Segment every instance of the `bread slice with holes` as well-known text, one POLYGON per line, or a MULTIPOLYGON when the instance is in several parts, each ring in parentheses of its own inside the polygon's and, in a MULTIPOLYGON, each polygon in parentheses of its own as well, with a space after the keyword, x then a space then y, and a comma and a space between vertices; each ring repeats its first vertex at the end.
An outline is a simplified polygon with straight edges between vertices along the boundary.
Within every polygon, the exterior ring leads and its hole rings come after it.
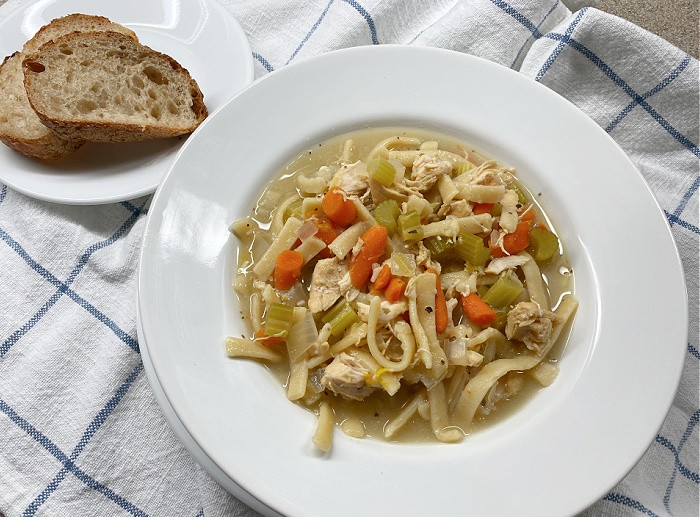
POLYGON ((25 87, 31 106, 45 125, 64 137, 99 142, 127 142, 182 135, 192 131, 208 116, 202 93, 186 69, 170 57, 141 44, 129 37, 116 32, 78 32, 62 36, 44 45, 35 53, 25 58, 23 62, 25 87))
POLYGON ((43 124, 30 105, 25 91, 22 64, 24 57, 36 52, 42 45, 60 36, 77 31, 88 31, 92 32, 108 30, 118 32, 137 40, 136 35, 130 30, 103 17, 81 14, 72 14, 53 20, 44 26, 26 43, 21 51, 7 57, 0 66, 0 140, 13 149, 23 154, 40 159, 55 159, 73 152, 85 142, 81 139, 63 138, 43 124))

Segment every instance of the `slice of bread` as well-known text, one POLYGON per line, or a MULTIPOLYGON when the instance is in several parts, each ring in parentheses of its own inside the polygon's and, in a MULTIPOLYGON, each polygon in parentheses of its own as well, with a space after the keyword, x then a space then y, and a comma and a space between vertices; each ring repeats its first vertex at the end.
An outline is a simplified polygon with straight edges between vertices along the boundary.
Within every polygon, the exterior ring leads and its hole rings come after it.
POLYGON ((14 150, 31 157, 42 159, 55 159, 70 153, 82 146, 83 140, 67 139, 61 138, 53 131, 44 126, 29 104, 24 87, 24 77, 22 67, 22 56, 19 51, 11 56, 7 57, 0 66, 0 140, 14 150))
POLYGON ((43 123, 65 138, 76 138, 99 142, 134 141, 175 136, 191 132, 206 118, 207 112, 200 89, 188 72, 172 58, 151 49, 120 33, 108 31, 104 32, 76 32, 62 36, 44 45, 35 53, 23 60, 25 87, 31 105, 43 123))
POLYGON ((136 35, 130 30, 103 17, 80 14, 72 14, 54 20, 40 29, 24 46, 22 50, 6 58, 0 67, 0 140, 10 147, 23 154, 40 159, 54 159, 73 152, 85 142, 80 139, 66 139, 61 137, 42 123, 30 105, 26 94, 22 64, 23 58, 35 52, 44 44, 60 36, 77 31, 100 31, 109 30, 121 33, 136 39, 136 35))

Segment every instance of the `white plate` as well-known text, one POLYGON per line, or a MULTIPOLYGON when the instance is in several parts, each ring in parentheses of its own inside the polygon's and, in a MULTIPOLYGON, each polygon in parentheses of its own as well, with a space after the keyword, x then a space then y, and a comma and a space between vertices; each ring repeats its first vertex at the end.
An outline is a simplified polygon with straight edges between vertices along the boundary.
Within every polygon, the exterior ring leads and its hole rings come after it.
MULTIPOLYGON (((253 80, 253 59, 245 34, 233 16, 215 0, 164 0, 157 2, 138 0, 123 0, 112 2, 97 2, 89 0, 43 0, 10 12, 0 22, 0 56, 8 55, 17 50, 44 25, 54 18, 77 12, 104 16, 133 30, 144 44, 173 57, 185 67, 200 86, 210 115, 253 80)), ((0 144, 0 181, 25 194, 39 199, 69 204, 99 204, 134 198, 154 191, 186 137, 175 139, 127 144, 86 144, 75 153, 54 162, 44 162, 27 158, 0 144)))
POLYGON ((682 269, 666 220, 638 171, 610 137, 590 119, 552 91, 504 67, 466 55, 438 49, 384 46, 340 50, 278 70, 246 90, 199 128, 183 149, 154 197, 144 238, 139 275, 139 306, 144 341, 159 385, 197 447, 190 447, 196 456, 210 461, 236 485, 276 511, 288 515, 372 515, 385 511, 398 515, 448 515, 460 508, 474 515, 560 515, 578 512, 605 494, 637 462, 662 423, 679 382, 687 335, 687 304, 682 269), (542 193, 541 201, 557 226, 576 274, 576 293, 581 303, 557 381, 508 418, 458 444, 399 445, 350 438, 337 431, 332 453, 324 458, 309 444, 316 417, 287 401, 277 381, 259 364, 225 358, 224 337, 245 333, 230 284, 235 268, 236 239, 226 231, 230 222, 247 214, 271 174, 301 151, 329 137, 358 128, 400 125, 427 128, 461 137, 516 168, 525 184, 542 193), (625 207, 611 213, 602 207, 625 207))
MULTIPOLYGON (((230 492, 237 495, 240 500, 260 512, 270 515, 276 515, 274 511, 246 492, 234 481, 223 472, 204 452, 192 437, 179 419, 167 398, 156 376, 148 351, 148 347, 141 345, 140 349, 145 371, 156 400, 160 407, 166 420, 175 434, 188 450, 206 470, 219 484, 230 492)), ((137 335, 139 343, 145 343, 140 316, 137 308, 137 335)))

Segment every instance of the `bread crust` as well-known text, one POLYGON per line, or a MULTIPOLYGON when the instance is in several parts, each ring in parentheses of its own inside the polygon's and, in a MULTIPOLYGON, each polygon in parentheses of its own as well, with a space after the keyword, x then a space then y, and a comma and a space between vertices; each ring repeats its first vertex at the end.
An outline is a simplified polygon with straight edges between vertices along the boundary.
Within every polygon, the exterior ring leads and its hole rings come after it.
POLYGON ((54 19, 40 28, 31 39, 26 42, 22 48, 22 52, 25 57, 34 53, 44 44, 62 35, 74 32, 94 32, 108 30, 121 33, 130 37, 138 42, 138 37, 134 32, 127 28, 102 16, 96 15, 88 15, 80 13, 75 13, 54 19))
MULTIPOLYGON (((25 87, 30 104, 44 124, 63 137, 98 142, 129 142, 176 136, 192 132, 208 115, 202 92, 187 70, 171 57, 136 42, 122 34, 110 31, 96 33, 76 32, 62 36, 45 44, 37 52, 23 59, 24 81, 25 87), (195 118, 183 126, 174 126, 147 120, 141 120, 133 123, 104 120, 91 120, 87 117, 77 118, 69 118, 53 111, 38 99, 41 95, 38 84, 38 75, 46 71, 35 71, 37 62, 42 67, 51 67, 50 56, 56 53, 59 46, 70 47, 94 43, 97 39, 108 40, 110 44, 126 46, 130 50, 137 50, 151 57, 165 61, 172 70, 186 81, 191 98, 191 109, 195 118)), ((90 70, 84 72, 89 75, 90 70)))

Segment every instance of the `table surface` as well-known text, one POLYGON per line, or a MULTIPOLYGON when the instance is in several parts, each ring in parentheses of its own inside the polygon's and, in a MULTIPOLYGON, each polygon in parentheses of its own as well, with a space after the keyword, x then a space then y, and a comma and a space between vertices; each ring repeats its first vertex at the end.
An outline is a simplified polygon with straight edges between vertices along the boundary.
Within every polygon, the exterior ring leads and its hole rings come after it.
MULTIPOLYGON (((696 58, 700 58, 700 0, 658 0, 654 1, 642 0, 599 0, 597 7, 602 10, 628 20, 660 36, 696 58)), ((563 1, 568 5, 576 3, 563 1)))

